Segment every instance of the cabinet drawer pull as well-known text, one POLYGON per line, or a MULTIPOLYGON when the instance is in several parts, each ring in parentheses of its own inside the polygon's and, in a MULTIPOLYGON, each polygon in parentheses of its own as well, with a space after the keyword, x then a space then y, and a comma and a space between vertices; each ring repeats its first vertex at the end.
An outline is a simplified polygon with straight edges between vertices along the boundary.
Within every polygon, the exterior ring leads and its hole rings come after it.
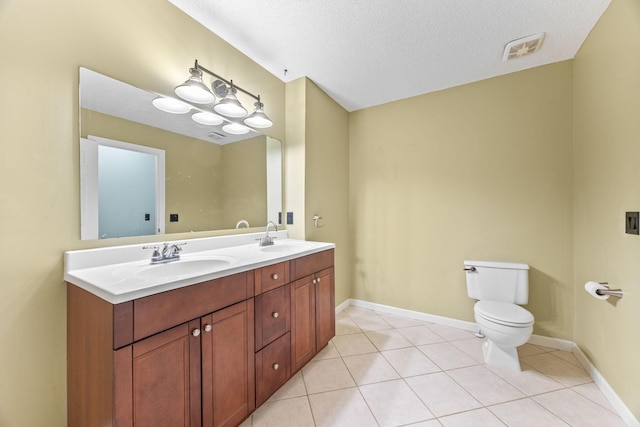
POLYGON ((277 280, 279 278, 278 274, 273 274, 272 277, 273 280, 277 280))
POLYGON ((273 365, 273 369, 276 370, 280 369, 279 368, 279 364, 278 363, 274 363, 273 365))
POLYGON ((279 317, 279 313, 276 311, 277 312, 273 312, 272 315, 273 318, 277 318, 279 317))
POLYGON ((200 329, 197 328, 192 331, 192 335, 195 337, 199 336, 201 332, 200 329))
POLYGON ((208 324, 207 323, 204 327, 204 331, 206 332, 210 332, 212 329, 212 325, 208 324))

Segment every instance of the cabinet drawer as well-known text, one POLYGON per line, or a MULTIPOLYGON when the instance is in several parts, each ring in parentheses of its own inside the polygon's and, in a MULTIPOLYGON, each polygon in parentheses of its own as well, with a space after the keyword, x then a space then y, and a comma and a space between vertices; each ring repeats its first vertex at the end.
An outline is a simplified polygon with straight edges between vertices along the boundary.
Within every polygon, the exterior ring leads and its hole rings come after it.
POLYGON ((286 285, 264 293, 255 298, 255 317, 256 321, 255 338, 255 347, 256 351, 260 349, 290 330, 290 286, 286 285))
POLYGON ((295 259, 292 261, 291 272, 291 280, 294 281, 296 280, 334 266, 334 249, 327 250, 295 259))
POLYGON ((290 333, 287 333, 257 353, 255 357, 256 361, 256 406, 260 405, 265 401, 290 378, 290 333))
POLYGON ((289 282, 289 261, 263 267, 259 269, 254 270, 255 278, 255 295, 274 289, 289 282))
POLYGON ((247 272, 200 283, 134 300, 134 340, 138 340, 180 324, 244 300, 248 299, 247 272))

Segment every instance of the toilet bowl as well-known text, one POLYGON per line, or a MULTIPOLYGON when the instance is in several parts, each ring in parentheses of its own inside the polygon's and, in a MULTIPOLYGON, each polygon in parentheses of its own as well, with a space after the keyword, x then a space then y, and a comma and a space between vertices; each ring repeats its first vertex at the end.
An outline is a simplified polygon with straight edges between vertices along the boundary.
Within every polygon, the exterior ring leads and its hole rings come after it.
POLYGON ((521 370, 516 347, 526 343, 531 336, 533 330, 534 316, 527 310, 513 303, 487 300, 480 300, 474 306, 474 313, 476 322, 486 338, 483 344, 483 353, 486 364, 501 366, 515 370, 521 370))

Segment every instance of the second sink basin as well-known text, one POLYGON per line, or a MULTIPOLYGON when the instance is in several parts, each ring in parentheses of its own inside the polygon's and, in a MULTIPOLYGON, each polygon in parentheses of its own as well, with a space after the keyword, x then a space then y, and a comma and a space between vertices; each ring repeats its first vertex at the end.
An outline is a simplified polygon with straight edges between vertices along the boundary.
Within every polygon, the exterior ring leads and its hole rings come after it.
POLYGON ((273 246, 268 246, 260 247, 260 250, 264 252, 275 252, 280 253, 297 251, 303 249, 312 247, 312 245, 303 243, 285 243, 279 244, 277 241, 273 246))

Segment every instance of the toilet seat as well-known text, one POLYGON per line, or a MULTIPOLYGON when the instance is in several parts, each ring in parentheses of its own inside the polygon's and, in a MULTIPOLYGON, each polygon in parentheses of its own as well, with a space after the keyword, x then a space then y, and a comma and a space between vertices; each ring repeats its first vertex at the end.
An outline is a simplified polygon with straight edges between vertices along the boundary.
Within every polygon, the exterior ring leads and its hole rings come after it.
POLYGON ((516 328, 528 328, 532 326, 534 322, 534 316, 527 310, 515 304, 496 301, 483 300, 477 302, 474 307, 475 314, 487 321, 500 325, 516 328))

